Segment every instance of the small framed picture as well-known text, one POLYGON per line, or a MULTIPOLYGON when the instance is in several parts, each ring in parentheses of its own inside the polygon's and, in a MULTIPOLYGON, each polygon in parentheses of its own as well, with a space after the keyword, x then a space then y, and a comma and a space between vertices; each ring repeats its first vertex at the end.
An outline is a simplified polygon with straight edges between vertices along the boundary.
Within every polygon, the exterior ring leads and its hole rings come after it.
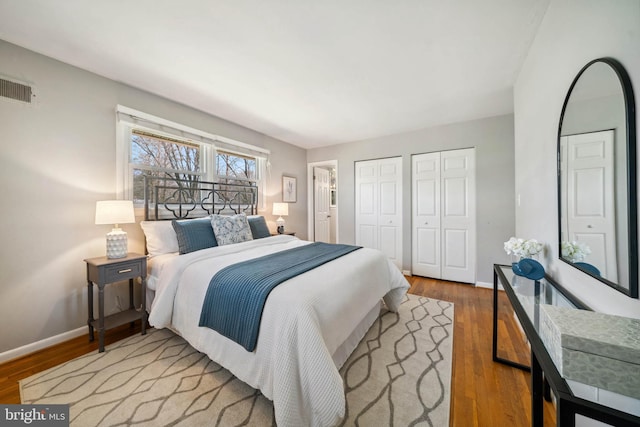
POLYGON ((284 176, 282 178, 282 202, 295 203, 297 200, 297 187, 296 178, 292 177, 284 176))

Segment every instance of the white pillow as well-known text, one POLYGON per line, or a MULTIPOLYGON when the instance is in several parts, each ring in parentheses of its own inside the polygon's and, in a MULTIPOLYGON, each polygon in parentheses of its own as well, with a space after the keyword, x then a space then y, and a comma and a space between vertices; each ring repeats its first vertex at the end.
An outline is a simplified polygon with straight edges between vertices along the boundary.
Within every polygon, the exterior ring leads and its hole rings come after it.
POLYGON ((142 221, 140 223, 146 238, 146 245, 147 251, 150 257, 163 254, 178 252, 179 248, 177 236, 171 221, 142 221))
POLYGON ((244 213, 231 216, 212 215, 212 226, 216 240, 219 246, 253 240, 251 230, 246 215, 244 213))

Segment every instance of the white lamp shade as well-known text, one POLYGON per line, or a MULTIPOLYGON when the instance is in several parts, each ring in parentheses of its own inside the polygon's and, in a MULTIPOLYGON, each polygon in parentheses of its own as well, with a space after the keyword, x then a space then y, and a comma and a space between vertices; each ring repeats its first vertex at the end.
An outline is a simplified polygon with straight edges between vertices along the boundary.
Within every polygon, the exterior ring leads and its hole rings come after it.
POLYGON ((135 221, 133 202, 129 200, 109 200, 107 201, 97 201, 96 205, 95 224, 99 225, 102 224, 117 224, 134 223, 135 221))
POLYGON ((287 216, 288 214, 288 203, 273 203, 273 209, 272 214, 274 215, 283 216, 287 216))

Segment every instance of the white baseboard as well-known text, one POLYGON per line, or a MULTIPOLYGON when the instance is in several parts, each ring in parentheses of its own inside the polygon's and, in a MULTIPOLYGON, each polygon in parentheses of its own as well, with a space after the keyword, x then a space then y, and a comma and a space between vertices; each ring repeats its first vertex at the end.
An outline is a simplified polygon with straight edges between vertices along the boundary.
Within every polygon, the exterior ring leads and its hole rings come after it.
POLYGON ((412 274, 411 275, 411 270, 402 270, 402 274, 406 276, 411 276, 412 274))
POLYGON ((82 335, 88 335, 87 325, 79 328, 51 337, 4 352, 0 354, 0 363, 2 363, 37 351, 82 335))
MULTIPOLYGON (((477 287, 488 288, 493 289, 494 286, 493 283, 483 282, 476 282, 475 286, 477 287)), ((499 290, 503 290, 503 288, 501 284, 498 284, 498 288, 499 290)))

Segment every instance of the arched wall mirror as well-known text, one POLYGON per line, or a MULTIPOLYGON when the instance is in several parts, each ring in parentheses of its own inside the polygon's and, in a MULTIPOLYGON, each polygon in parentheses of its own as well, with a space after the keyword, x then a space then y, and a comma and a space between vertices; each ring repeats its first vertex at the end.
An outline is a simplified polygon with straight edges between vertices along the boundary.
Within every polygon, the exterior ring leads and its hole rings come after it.
POLYGON ((560 259, 589 275, 634 298, 638 297, 638 261, 637 224, 635 104, 632 86, 627 72, 619 62, 610 58, 602 58, 589 62, 576 76, 566 96, 560 120, 558 139, 558 190, 560 259))

